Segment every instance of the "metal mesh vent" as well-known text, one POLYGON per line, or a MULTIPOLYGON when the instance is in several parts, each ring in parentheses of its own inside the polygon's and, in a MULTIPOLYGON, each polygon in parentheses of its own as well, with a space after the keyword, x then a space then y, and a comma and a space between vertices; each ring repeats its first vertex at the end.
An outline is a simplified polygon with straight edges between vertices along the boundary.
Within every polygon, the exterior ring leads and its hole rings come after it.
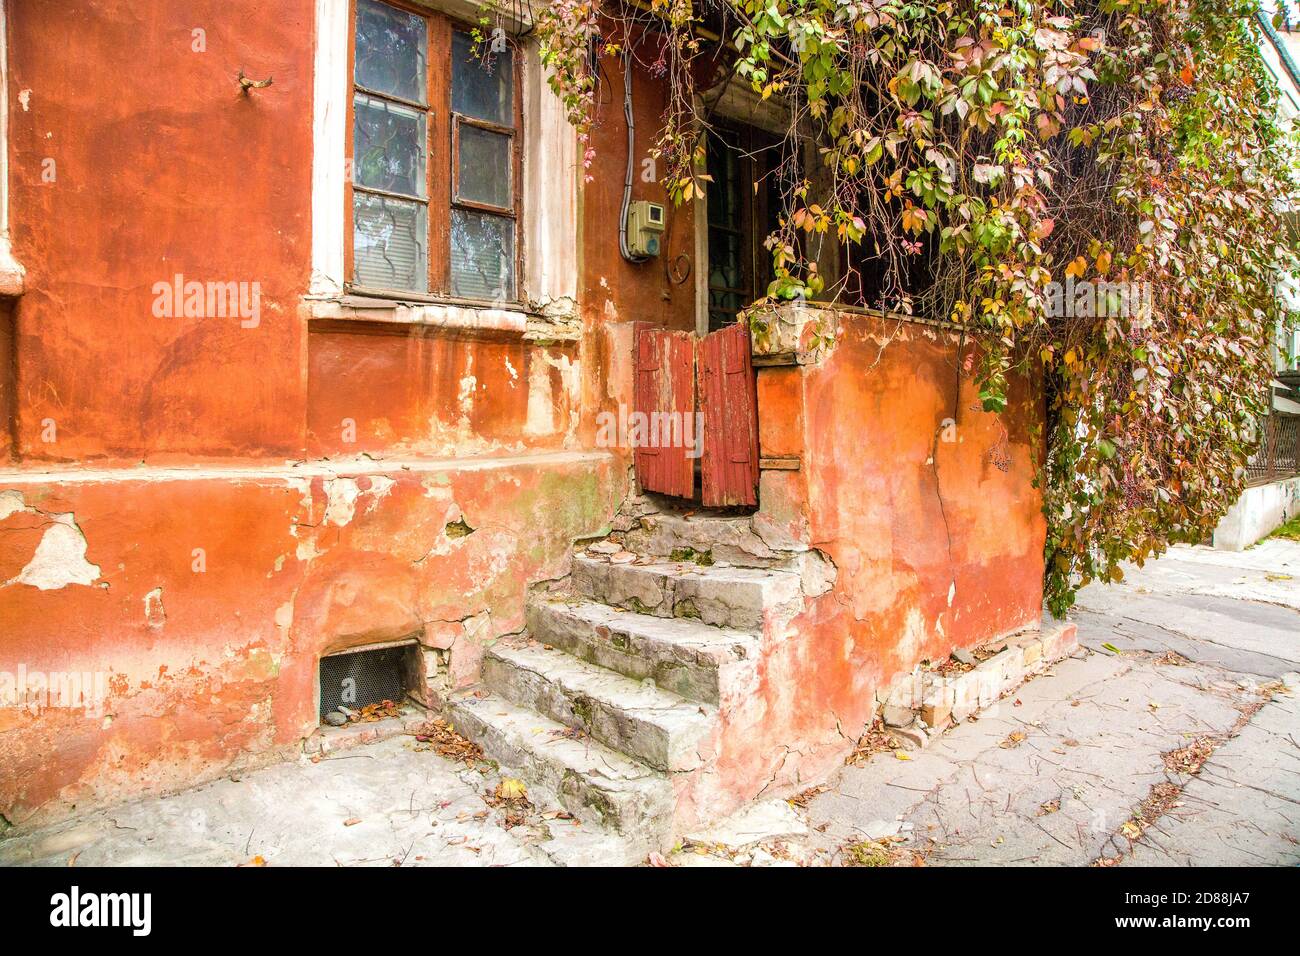
POLYGON ((404 658, 410 651, 410 647, 401 646, 322 657, 319 667, 320 689, 320 715, 323 716, 341 705, 356 709, 387 700, 400 703, 406 693, 404 658))

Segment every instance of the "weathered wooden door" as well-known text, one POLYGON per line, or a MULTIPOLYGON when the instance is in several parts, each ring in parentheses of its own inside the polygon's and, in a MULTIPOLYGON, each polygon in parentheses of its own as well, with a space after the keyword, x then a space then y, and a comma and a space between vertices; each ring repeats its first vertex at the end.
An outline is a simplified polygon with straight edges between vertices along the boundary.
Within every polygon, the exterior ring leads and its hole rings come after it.
POLYGON ((693 421, 695 406, 695 338, 689 333, 638 325, 635 332, 635 363, 634 410, 638 419, 632 423, 637 475, 643 490, 690 499, 694 494, 694 460, 685 441, 673 437, 675 422, 680 436, 688 420, 693 421))
POLYGON ((735 324, 707 336, 699 342, 700 399, 704 415, 702 473, 702 500, 705 507, 756 506, 759 474, 759 458, 756 379, 752 362, 749 330, 745 325, 735 324))

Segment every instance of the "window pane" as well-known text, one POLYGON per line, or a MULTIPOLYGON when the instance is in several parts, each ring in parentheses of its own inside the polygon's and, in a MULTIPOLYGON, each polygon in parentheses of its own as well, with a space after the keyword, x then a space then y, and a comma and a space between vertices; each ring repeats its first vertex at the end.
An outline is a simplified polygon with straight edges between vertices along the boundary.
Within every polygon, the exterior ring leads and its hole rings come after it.
POLYGON ((453 209, 451 217, 451 293, 458 297, 495 301, 514 301, 515 295, 515 225, 513 220, 505 217, 453 209))
POLYGON ((458 199, 506 208, 513 206, 511 137, 462 123, 459 126, 458 199))
POLYGON ((357 13, 354 77, 359 86, 426 105, 427 49, 427 23, 422 17, 401 11, 375 0, 358 0, 357 13))
POLYGON ((744 276, 741 255, 741 238, 739 234, 719 229, 709 229, 709 284, 711 288, 744 289, 744 276))
POLYGON ((721 226, 734 229, 740 227, 742 187, 736 154, 711 135, 708 142, 707 172, 713 178, 707 189, 708 221, 710 225, 721 226))
POLYGON ((354 191, 354 281, 361 285, 377 288, 416 292, 428 292, 427 213, 425 205, 362 193, 354 191))
POLYGON ((513 63, 511 51, 492 53, 488 43, 480 47, 481 57, 473 57, 473 39, 465 33, 456 30, 453 34, 452 67, 452 108, 455 112, 507 126, 514 126, 513 85, 513 63))
POLYGON ((364 186, 424 198, 426 191, 425 160, 425 114, 396 104, 358 94, 354 100, 354 182, 364 186))

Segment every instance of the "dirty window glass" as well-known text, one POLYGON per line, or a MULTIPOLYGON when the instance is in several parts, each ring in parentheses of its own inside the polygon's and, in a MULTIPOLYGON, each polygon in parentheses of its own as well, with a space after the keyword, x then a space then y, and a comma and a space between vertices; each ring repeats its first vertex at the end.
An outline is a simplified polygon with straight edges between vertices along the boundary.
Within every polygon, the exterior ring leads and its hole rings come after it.
POLYGON ((452 244, 452 294, 458 297, 494 301, 507 301, 515 299, 515 222, 507 217, 455 209, 452 214, 451 240, 452 244))
POLYGON ((427 250, 428 228, 426 207, 422 204, 367 193, 357 190, 354 194, 354 265, 355 281, 361 285, 375 288, 419 292, 428 292, 428 261, 427 250))
POLYGON ((423 198, 426 192, 425 151, 426 147, 425 114, 408 107, 358 93, 354 101, 354 183, 361 186, 423 198))
POLYGON ((494 51, 490 42, 480 45, 479 55, 475 56, 473 39, 467 34, 457 30, 453 35, 452 52, 452 109, 456 113, 504 126, 513 125, 514 106, 513 101, 513 62, 509 52, 494 51))
POLYGON ((476 57, 472 37, 459 31, 453 33, 451 101, 456 132, 454 139, 455 183, 451 221, 450 283, 452 296, 493 301, 510 301, 516 299, 516 241, 514 167, 517 144, 512 53, 493 50, 490 42, 480 47, 476 57))
POLYGON ((425 18, 402 11, 375 0, 358 0, 354 76, 357 85, 369 90, 427 106, 427 46, 428 32, 425 18))
POLYGON ((471 35, 438 13, 414 13, 378 0, 356 0, 351 132, 352 236, 350 286, 363 293, 382 294, 409 292, 502 303, 518 300, 519 212, 519 133, 514 48, 490 39, 476 50, 471 35))
POLYGON ((486 204, 501 208, 513 206, 512 183, 512 140, 510 136, 462 123, 459 138, 458 200, 486 204))

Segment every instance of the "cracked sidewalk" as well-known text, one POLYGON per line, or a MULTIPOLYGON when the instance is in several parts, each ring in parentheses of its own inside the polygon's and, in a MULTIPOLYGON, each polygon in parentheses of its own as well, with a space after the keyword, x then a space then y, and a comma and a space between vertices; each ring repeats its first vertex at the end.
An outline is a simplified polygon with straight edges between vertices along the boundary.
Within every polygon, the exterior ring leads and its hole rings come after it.
POLYGON ((1295 865, 1300 862, 1300 554, 1300 543, 1277 540, 1239 554, 1182 546, 1143 569, 1131 568, 1124 584, 1086 588, 1070 618, 1079 625, 1080 649, 973 720, 955 727, 922 751, 877 754, 861 766, 845 767, 828 785, 808 794, 797 824, 771 809, 772 834, 746 843, 707 832, 668 859, 673 865, 835 865, 866 858, 883 864, 970 865, 1295 865), (1215 748, 1196 775, 1167 768, 1164 755, 1208 738, 1215 748), (1142 819, 1154 793, 1167 797, 1155 819, 1142 819))

